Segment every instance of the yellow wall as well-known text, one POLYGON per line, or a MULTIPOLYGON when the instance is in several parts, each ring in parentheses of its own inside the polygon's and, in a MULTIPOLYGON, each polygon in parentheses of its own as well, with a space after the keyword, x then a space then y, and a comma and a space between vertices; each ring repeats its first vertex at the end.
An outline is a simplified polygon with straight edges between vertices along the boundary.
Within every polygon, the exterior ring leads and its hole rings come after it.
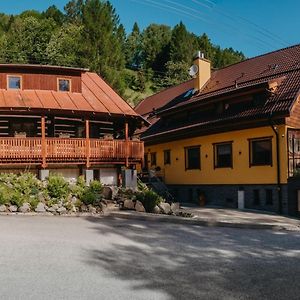
MULTIPOLYGON (((149 153, 148 158, 150 162, 150 152, 157 152, 157 165, 164 171, 166 184, 273 184, 277 183, 276 162, 276 137, 271 127, 261 127, 258 128, 235 131, 175 141, 157 145, 145 146, 145 152, 149 153), (272 144, 272 152, 273 166, 255 166, 249 167, 249 138, 269 137, 273 135, 272 144), (213 152, 213 143, 225 142, 227 141, 233 141, 232 147, 233 155, 233 168, 220 168, 214 169, 213 152), (185 154, 184 147, 192 146, 194 145, 200 145, 201 165, 201 170, 185 170, 185 154), (163 150, 171 149, 171 165, 164 165, 163 154, 163 150)), ((287 163, 286 140, 286 126, 281 124, 278 128, 279 132, 281 171, 281 183, 287 183, 287 163)))

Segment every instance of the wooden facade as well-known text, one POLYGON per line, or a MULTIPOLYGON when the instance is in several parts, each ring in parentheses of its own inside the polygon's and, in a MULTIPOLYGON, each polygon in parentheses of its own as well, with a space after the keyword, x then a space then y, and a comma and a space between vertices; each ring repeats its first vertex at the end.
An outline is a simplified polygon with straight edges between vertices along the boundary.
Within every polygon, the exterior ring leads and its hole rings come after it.
POLYGON ((97 75, 93 73, 86 74, 87 70, 44 66, 0 65, 0 168, 7 168, 17 166, 35 166, 42 169, 49 168, 53 165, 58 165, 62 167, 73 166, 91 168, 96 165, 125 166, 134 166, 142 161, 144 150, 142 141, 132 139, 132 134, 136 128, 142 122, 142 118, 137 114, 97 75), (10 89, 8 80, 11 75, 21 78, 21 86, 16 89, 10 89), (58 84, 60 79, 70 80, 70 91, 60 91, 58 84))

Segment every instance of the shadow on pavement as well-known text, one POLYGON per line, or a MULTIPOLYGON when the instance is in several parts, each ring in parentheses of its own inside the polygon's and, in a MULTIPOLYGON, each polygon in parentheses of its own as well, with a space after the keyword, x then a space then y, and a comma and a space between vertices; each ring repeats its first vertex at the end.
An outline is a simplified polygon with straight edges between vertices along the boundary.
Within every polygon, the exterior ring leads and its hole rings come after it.
POLYGON ((113 276, 129 282, 133 289, 157 290, 167 294, 169 299, 299 299, 300 291, 300 233, 274 232, 270 231, 222 228, 206 228, 198 226, 192 226, 157 223, 142 222, 131 220, 121 220, 109 218, 86 218, 92 225, 91 229, 96 231, 104 238, 109 235, 115 238, 112 247, 101 249, 87 249, 87 263, 99 268, 99 272, 103 269, 113 276))

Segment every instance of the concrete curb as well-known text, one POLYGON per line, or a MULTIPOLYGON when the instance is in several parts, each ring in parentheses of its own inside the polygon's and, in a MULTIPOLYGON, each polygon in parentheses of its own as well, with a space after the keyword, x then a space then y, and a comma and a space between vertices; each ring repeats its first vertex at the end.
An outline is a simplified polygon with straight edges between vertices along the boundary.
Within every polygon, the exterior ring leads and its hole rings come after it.
POLYGON ((161 215, 152 214, 146 213, 122 212, 111 212, 105 215, 107 217, 145 221, 162 222, 166 222, 174 224, 193 225, 203 226, 208 227, 224 227, 246 229, 258 229, 280 231, 300 231, 300 227, 295 226, 286 224, 271 224, 261 223, 257 224, 253 223, 245 223, 231 222, 201 219, 196 217, 188 218, 175 216, 161 215))

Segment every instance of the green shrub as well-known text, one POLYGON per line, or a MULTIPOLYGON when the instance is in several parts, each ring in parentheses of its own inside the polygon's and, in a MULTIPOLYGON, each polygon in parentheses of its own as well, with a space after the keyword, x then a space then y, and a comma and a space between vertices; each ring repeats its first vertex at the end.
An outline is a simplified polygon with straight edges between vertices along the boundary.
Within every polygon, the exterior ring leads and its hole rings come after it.
POLYGON ((61 199, 66 199, 66 198, 70 193, 71 191, 69 183, 67 182, 63 176, 59 175, 50 175, 48 179, 47 185, 46 189, 48 194, 50 198, 61 199))
POLYGON ((81 198, 86 186, 84 177, 83 176, 79 176, 75 185, 72 185, 71 188, 72 195, 76 196, 77 198, 81 198))
POLYGON ((153 191, 149 189, 139 192, 137 192, 136 196, 136 200, 140 201, 143 205, 147 213, 148 212, 153 212, 155 206, 162 202, 163 202, 163 200, 158 194, 153 191))
POLYGON ((96 193, 97 193, 101 194, 103 190, 103 186, 101 182, 97 180, 94 180, 90 182, 90 184, 89 188, 96 193))
POLYGON ((35 210, 36 209, 39 202, 39 199, 36 197, 31 197, 28 202, 29 202, 30 205, 32 210, 35 210))

